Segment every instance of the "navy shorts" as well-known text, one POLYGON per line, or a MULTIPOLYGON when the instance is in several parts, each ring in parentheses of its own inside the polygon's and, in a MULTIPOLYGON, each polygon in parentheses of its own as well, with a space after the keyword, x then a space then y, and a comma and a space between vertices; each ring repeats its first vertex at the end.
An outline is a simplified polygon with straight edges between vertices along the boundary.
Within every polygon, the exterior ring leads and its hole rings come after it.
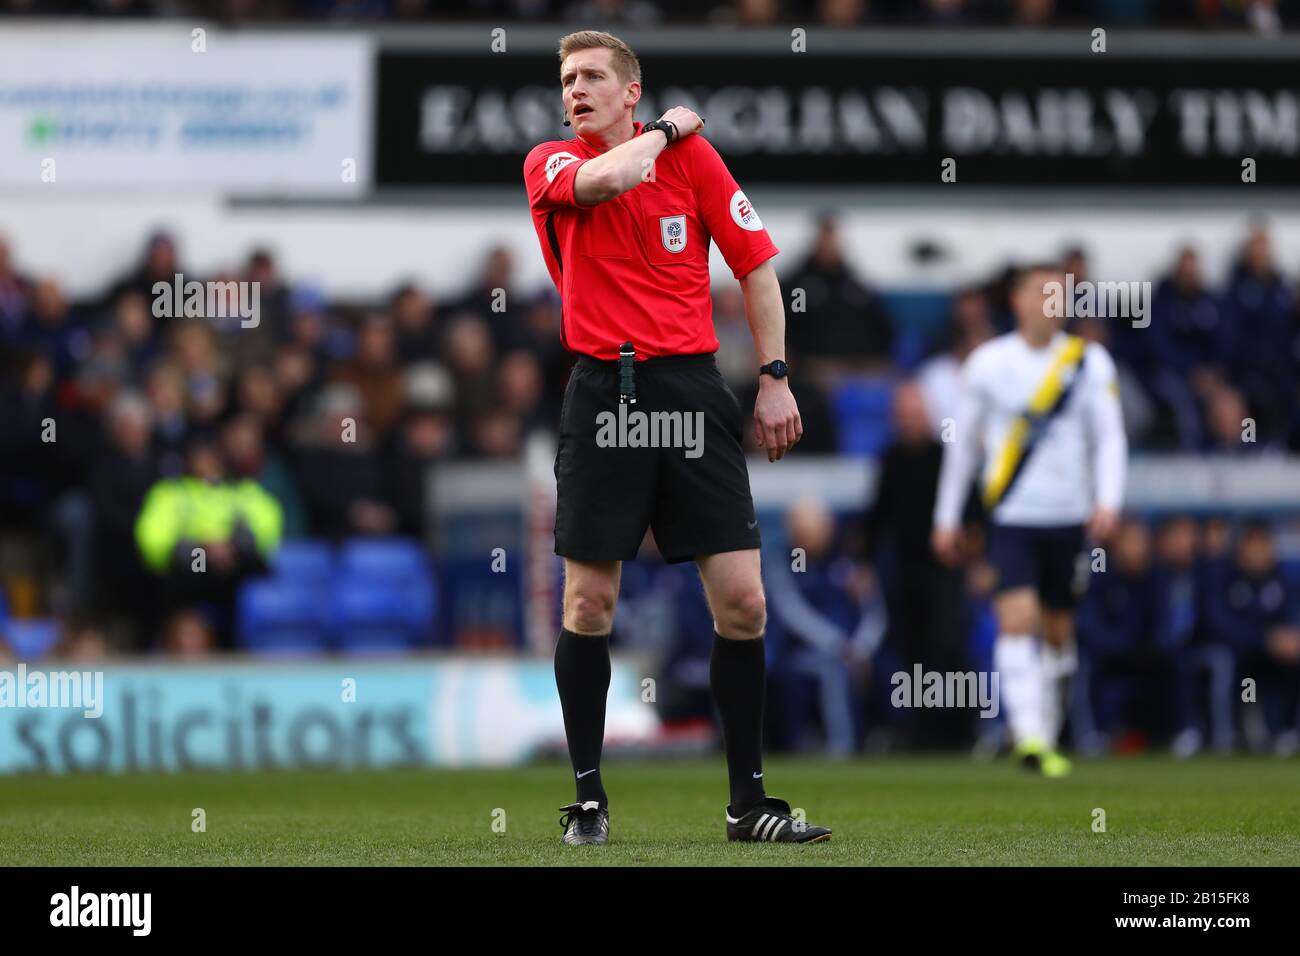
POLYGON ((996 591, 1000 593, 1023 587, 1035 588, 1044 609, 1069 610, 1077 606, 1087 588, 1089 567, 1084 549, 1084 527, 1080 525, 1050 526, 1024 526, 993 524, 988 529, 988 557, 997 574, 996 591))
POLYGON ((563 557, 585 561, 631 560, 636 556, 648 526, 653 530, 657 547, 668 563, 691 560, 701 555, 759 548, 761 543, 742 443, 743 410, 710 354, 653 358, 635 363, 637 403, 620 408, 618 362, 581 357, 571 372, 563 403, 555 471, 557 482, 555 552, 563 557))

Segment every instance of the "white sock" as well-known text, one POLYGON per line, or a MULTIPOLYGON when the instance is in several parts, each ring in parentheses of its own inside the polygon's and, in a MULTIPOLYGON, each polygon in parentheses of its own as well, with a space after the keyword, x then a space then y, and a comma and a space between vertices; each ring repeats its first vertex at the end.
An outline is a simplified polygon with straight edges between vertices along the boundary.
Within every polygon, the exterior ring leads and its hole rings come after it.
POLYGON ((998 635, 994 650, 994 666, 999 675, 999 684, 1002 701, 1013 743, 1018 745, 1030 739, 1045 740, 1043 693, 1043 682, 1037 643, 1030 635, 998 635))
POLYGON ((1068 678, 1077 668, 1077 657, 1073 645, 1061 649, 1043 641, 1040 646, 1041 674, 1043 689, 1043 715, 1044 739, 1049 747, 1056 748, 1068 695, 1068 678))

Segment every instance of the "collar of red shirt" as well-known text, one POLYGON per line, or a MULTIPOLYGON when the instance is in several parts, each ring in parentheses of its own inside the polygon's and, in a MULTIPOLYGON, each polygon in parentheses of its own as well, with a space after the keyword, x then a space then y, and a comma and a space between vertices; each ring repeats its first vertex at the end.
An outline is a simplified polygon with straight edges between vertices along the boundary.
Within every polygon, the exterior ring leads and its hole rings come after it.
MULTIPOLYGON (((576 138, 591 149, 598 153, 604 153, 608 149, 599 146, 587 140, 578 134, 576 138)), ((633 137, 640 135, 643 123, 634 120, 634 130, 633 137)))

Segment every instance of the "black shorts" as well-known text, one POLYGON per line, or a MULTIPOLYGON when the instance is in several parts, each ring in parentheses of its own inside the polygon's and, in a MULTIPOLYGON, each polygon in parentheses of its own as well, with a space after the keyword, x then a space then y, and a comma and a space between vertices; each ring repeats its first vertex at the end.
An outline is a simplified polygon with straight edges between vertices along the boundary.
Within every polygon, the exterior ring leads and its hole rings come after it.
POLYGON ((1048 526, 1017 526, 993 523, 988 530, 988 557, 997 574, 996 592, 1002 592, 1023 587, 1032 587, 1037 591, 1042 607, 1054 610, 1068 610, 1076 607, 1087 588, 1089 568, 1084 548, 1084 529, 1082 525, 1048 526))
POLYGON ((582 561, 630 560, 636 556, 648 526, 664 559, 673 564, 702 555, 759 548, 761 543, 742 443, 743 408, 720 374, 712 354, 652 358, 635 363, 636 403, 620 407, 618 363, 581 356, 572 371, 563 400, 555 474, 557 481, 556 554, 582 561))

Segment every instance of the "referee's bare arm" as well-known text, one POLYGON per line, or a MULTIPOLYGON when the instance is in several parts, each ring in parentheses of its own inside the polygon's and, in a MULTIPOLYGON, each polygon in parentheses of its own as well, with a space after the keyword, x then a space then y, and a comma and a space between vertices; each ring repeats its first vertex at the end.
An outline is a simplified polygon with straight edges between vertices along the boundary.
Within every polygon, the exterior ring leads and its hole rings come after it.
MULTIPOLYGON (((784 307, 778 279, 770 258, 740 279, 748 321, 755 344, 759 365, 765 365, 776 359, 785 360, 785 322, 784 307)), ((770 461, 780 460, 801 438, 803 430, 797 404, 789 388, 788 378, 777 379, 767 375, 760 375, 754 414, 754 433, 757 441, 767 452, 770 461)))
MULTIPOLYGON (((649 135, 637 136, 582 164, 577 172, 574 185, 576 202, 589 206, 609 201, 633 188, 646 179, 646 172, 668 144, 667 137, 659 132, 653 132, 649 135)), ((703 122, 696 113, 684 107, 673 107, 660 118, 676 124, 679 140, 697 131, 703 126, 703 122)))

